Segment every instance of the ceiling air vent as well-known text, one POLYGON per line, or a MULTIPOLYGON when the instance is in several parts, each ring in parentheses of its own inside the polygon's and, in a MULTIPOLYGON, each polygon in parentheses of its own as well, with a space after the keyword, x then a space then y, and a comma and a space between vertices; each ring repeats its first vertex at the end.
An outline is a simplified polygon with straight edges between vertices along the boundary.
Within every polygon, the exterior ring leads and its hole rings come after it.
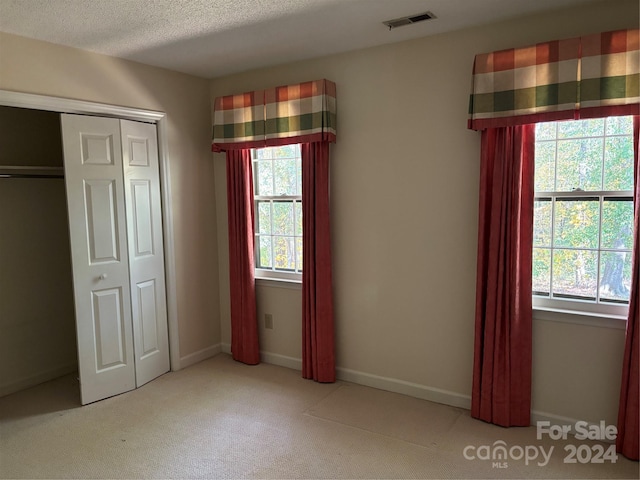
POLYGON ((395 19, 382 22, 385 25, 391 29, 424 21, 429 20, 436 18, 434 14, 430 12, 424 12, 424 13, 413 15, 395 19))

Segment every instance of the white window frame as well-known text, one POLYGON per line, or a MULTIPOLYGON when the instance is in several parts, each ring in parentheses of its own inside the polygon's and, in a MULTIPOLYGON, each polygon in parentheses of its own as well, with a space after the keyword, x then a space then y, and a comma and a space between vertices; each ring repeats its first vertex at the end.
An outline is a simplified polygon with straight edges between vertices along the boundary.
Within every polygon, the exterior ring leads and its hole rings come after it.
MULTIPOLYGON (((252 149, 251 154, 253 171, 254 193, 254 246, 255 278, 262 281, 263 284, 267 284, 271 281, 286 284, 298 284, 302 282, 302 269, 296 268, 303 261, 296 258, 296 267, 293 271, 290 270, 278 269, 274 266, 270 268, 259 267, 260 246, 259 241, 260 236, 265 236, 260 234, 258 229, 259 215, 258 206, 259 202, 268 202, 272 203, 281 202, 292 202, 294 205, 293 211, 295 217, 296 211, 295 204, 298 203, 302 206, 302 192, 296 195, 256 195, 257 187, 257 170, 254 166, 258 160, 256 153, 256 149, 252 149)), ((294 243, 296 237, 302 238, 302 231, 299 236, 294 233, 294 243)), ((300 171, 297 173, 301 176, 301 155, 300 158, 300 171)), ((273 238, 279 236, 273 234, 269 235, 273 238)), ((272 263, 275 258, 272 251, 272 263)), ((271 211, 273 214, 273 207, 271 211)))
MULTIPOLYGON (((624 328, 624 323, 619 321, 626 321, 629 307, 628 303, 624 304, 604 301, 600 302, 599 284, 600 280, 600 263, 597 272, 598 286, 596 292, 597 301, 574 299, 568 299, 548 297, 532 293, 532 302, 534 311, 541 312, 534 315, 538 319, 559 321, 571 323, 581 323, 600 326, 607 326, 615 328, 624 328)), ((602 232, 602 209, 603 201, 608 198, 628 198, 633 199, 633 191, 579 191, 535 191, 534 196, 534 201, 541 199, 547 199, 552 202, 551 236, 552 240, 554 236, 555 221, 553 217, 555 213, 554 203, 558 200, 577 198, 596 198, 600 205, 599 226, 599 232, 602 232)), ((597 248, 582 248, 581 250, 604 252, 611 251, 624 251, 631 255, 631 249, 614 249, 602 248, 599 244, 597 248)), ((576 137, 577 138, 599 138, 598 136, 576 137)), ((612 137, 604 134, 602 138, 612 137)), ((558 139, 548 141, 557 143, 558 139)), ((552 272, 551 284, 553 285, 553 274, 552 272)), ((553 251, 553 244, 550 250, 553 251)))

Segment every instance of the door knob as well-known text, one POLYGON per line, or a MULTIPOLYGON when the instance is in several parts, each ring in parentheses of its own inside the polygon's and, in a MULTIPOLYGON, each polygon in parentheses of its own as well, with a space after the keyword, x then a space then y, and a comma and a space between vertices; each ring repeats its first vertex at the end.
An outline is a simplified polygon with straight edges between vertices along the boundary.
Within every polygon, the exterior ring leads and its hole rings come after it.
POLYGON ((101 280, 105 280, 107 278, 107 274, 105 273, 104 273, 100 275, 99 278, 101 280))

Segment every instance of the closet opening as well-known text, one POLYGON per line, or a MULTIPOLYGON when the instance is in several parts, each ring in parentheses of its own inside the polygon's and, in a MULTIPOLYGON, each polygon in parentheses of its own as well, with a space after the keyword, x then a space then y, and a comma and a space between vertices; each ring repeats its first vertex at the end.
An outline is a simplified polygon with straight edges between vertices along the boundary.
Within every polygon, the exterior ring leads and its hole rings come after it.
POLYGON ((64 375, 75 375, 78 368, 70 245, 59 113, 0 106, 0 370, 0 395, 6 395, 64 375))
MULTIPOLYGON (((73 249, 70 245, 66 182, 61 129, 61 114, 67 113, 129 119, 157 125, 157 139, 152 142, 159 147, 159 181, 161 185, 161 220, 156 222, 161 225, 164 250, 167 318, 171 370, 180 369, 179 360, 175 295, 175 276, 168 158, 166 154, 166 122, 164 113, 0 90, 0 234, 0 350, 1 368, 0 397, 60 377, 77 382, 79 348, 76 335, 72 262, 73 249)), ((148 281, 140 291, 149 298, 148 281)), ((144 193, 138 181, 137 191, 144 193)))

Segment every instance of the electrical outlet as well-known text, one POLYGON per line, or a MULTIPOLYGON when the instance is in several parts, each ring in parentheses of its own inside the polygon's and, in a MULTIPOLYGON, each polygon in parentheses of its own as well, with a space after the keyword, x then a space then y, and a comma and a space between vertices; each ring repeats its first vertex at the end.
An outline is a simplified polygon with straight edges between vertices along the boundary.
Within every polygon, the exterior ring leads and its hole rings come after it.
POLYGON ((273 329, 273 315, 271 314, 265 314, 264 319, 264 324, 266 329, 273 329))

